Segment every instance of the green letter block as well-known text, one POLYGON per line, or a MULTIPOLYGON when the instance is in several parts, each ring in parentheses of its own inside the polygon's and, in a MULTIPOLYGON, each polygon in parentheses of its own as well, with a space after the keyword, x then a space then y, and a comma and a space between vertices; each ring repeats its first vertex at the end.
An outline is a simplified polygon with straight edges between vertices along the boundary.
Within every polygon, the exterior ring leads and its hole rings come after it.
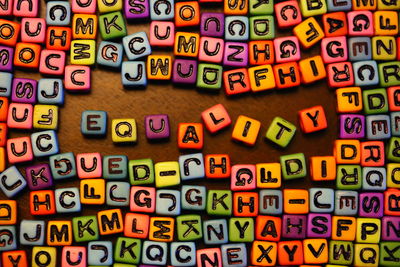
POLYGON ((254 222, 253 218, 230 218, 229 221, 229 241, 232 242, 253 242, 254 240, 254 222))
POLYGON ((99 29, 102 39, 104 40, 119 39, 127 35, 126 27, 124 19, 124 17, 121 12, 117 11, 118 12, 113 12, 105 14, 99 16, 99 29))
POLYGON ((386 148, 386 156, 388 161, 400 163, 400 137, 391 137, 389 141, 386 148))
POLYGON ((266 16, 256 16, 250 17, 249 21, 250 23, 250 39, 253 40, 269 40, 275 38, 275 25, 274 18, 271 14, 266 16))
POLYGON ((263 0, 265 1, 257 0, 249 0, 249 11, 250 15, 272 15, 274 11, 274 1, 272 0, 263 0))
POLYGON ((197 81, 196 85, 198 88, 210 90, 217 90, 221 88, 222 82, 222 74, 223 70, 222 66, 214 64, 208 64, 203 63, 199 64, 198 69, 197 81))
POLYGON ((303 153, 295 153, 297 154, 285 155, 284 155, 280 157, 280 161, 282 169, 282 173, 283 177, 285 180, 301 178, 305 177, 307 174, 307 169, 305 157, 303 153))
POLYGON ((364 112, 365 114, 369 115, 374 114, 387 113, 389 109, 388 106, 388 102, 386 89, 381 88, 381 89, 364 90, 362 93, 363 94, 364 112))
POLYGON ((139 159, 137 160, 129 160, 128 166, 130 183, 131 185, 135 185, 154 184, 154 165, 152 159, 139 159))
POLYGON ((361 189, 362 185, 361 171, 361 167, 358 165, 337 165, 337 169, 336 186, 337 189, 350 190, 356 190, 361 189))
POLYGON ((275 117, 271 123, 266 133, 266 138, 273 142, 282 147, 286 147, 290 142, 294 136, 296 131, 296 126, 280 117, 275 117))
POLYGON ((114 253, 114 260, 118 262, 133 264, 137 264, 140 263, 141 247, 141 240, 132 238, 119 237, 116 242, 114 253))
POLYGON ((229 190, 210 190, 208 191, 207 200, 207 212, 209 215, 226 216, 230 216, 232 213, 232 192, 229 190))
POLYGON ((378 64, 379 73, 380 85, 380 86, 384 87, 388 87, 400 85, 400 61, 394 61, 390 62, 387 62, 378 64))
POLYGON ((97 218, 96 216, 81 216, 79 217, 75 217, 72 219, 73 233, 75 242, 87 242, 92 241, 99 240, 99 234, 97 218))
POLYGON ((381 242, 380 245, 380 257, 379 266, 399 266, 400 258, 400 242, 381 242))
POLYGON ((193 214, 195 215, 181 215, 176 218, 177 232, 177 236, 179 241, 190 241, 194 240, 201 239, 203 235, 202 232, 202 224, 201 217, 202 216, 198 215, 193 214))
POLYGON ((329 263, 333 264, 342 265, 351 265, 353 261, 354 256, 354 252, 353 243, 349 241, 330 241, 329 244, 329 263))

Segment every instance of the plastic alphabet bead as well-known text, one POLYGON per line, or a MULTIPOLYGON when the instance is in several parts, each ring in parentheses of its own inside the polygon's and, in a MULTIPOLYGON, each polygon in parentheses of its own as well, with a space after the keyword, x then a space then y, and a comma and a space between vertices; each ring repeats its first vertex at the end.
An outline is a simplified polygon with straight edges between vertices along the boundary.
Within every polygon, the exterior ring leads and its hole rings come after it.
POLYGON ((17 17, 35 17, 38 15, 39 5, 39 1, 37 0, 26 1, 16 0, 15 2, 14 0, 13 11, 13 15, 17 17))
POLYGON ((48 215, 55 214, 56 210, 55 203, 54 191, 52 190, 40 190, 38 191, 31 191, 30 194, 30 211, 31 215, 48 215))
POLYGON ((361 88, 359 87, 349 87, 347 88, 341 88, 336 90, 337 104, 337 108, 336 108, 338 113, 357 113, 363 110, 363 106, 361 88))
POLYGON ((57 213, 65 213, 80 212, 81 210, 81 205, 80 198, 79 189, 75 187, 71 188, 59 188, 55 190, 55 194, 56 208, 57 213))
POLYGON ((203 186, 197 186, 183 185, 181 191, 181 198, 182 196, 181 203, 182 209, 187 210, 205 210, 206 206, 206 188, 203 186))
POLYGON ((21 27, 19 23, 10 21, 8 20, 0 19, 0 44, 12 47, 15 47, 16 43, 17 43, 18 37, 20 34, 20 29, 21 27))
POLYGON ((67 65, 65 68, 64 85, 65 89, 73 91, 89 91, 91 87, 91 71, 89 66, 67 65))
POLYGON ((230 187, 232 191, 241 191, 241 190, 245 191, 252 190, 256 188, 256 169, 255 165, 251 165, 240 164, 236 165, 233 165, 231 169, 231 185, 230 187))
POLYGON ((43 105, 39 104, 34 106, 33 117, 33 127, 36 129, 40 129, 57 130, 58 126, 58 106, 52 105, 43 105))
POLYGON ((323 38, 325 37, 325 35, 321 27, 315 19, 314 17, 310 17, 298 24, 293 28, 293 32, 298 39, 301 44, 304 48, 309 48, 311 47, 323 38))
POLYGON ((284 208, 284 212, 288 214, 307 214, 309 211, 309 193, 307 190, 297 189, 284 189, 283 192, 283 196, 284 202, 283 204, 284 208))
POLYGON ((97 35, 97 17, 96 15, 88 14, 74 14, 72 20, 72 35, 73 39, 95 39, 97 35))
POLYGON ((129 206, 130 189, 130 185, 128 182, 124 182, 110 181, 112 182, 108 182, 107 181, 105 190, 106 194, 106 204, 109 206, 117 206, 115 207, 124 206, 129 206))
POLYGON ((267 266, 276 266, 277 258, 277 251, 278 251, 276 242, 260 241, 255 241, 252 243, 251 250, 251 263, 254 265, 258 265, 258 266, 262 265, 267 266))
POLYGON ((354 78, 354 84, 357 86, 370 86, 379 85, 378 68, 376 61, 361 61, 359 62, 354 62, 353 64, 354 78))
POLYGON ((230 159, 229 155, 225 154, 207 154, 204 159, 205 165, 205 169, 206 177, 209 178, 229 178, 231 175, 231 166, 230 159))
POLYGON ((138 238, 143 239, 148 237, 149 223, 150 218, 149 215, 136 213, 126 213, 124 223, 124 236, 134 238, 138 238))
POLYGON ((206 204, 207 206, 206 211, 207 209, 207 214, 213 216, 213 215, 220 216, 231 216, 232 212, 232 192, 228 190, 208 190, 207 195, 207 199, 206 204))
POLYGON ((218 104, 216 105, 211 107, 201 113, 201 116, 204 123, 208 131, 209 131, 214 134, 214 133, 218 132, 227 127, 231 124, 231 120, 229 115, 227 111, 223 105, 222 104, 218 104))
POLYGON ((234 127, 232 134, 232 139, 236 141, 241 142, 247 145, 252 146, 255 144, 261 126, 260 122, 254 119, 241 115, 240 115, 237 120, 234 127))
POLYGON ((233 212, 234 216, 241 217, 254 217, 258 215, 259 201, 258 194, 254 192, 235 192, 233 195, 233 212))
POLYGON ((225 18, 223 13, 212 13, 202 12, 200 16, 201 16, 200 23, 200 32, 201 36, 219 37, 223 37, 224 35, 225 23, 225 18))
MULTIPOLYGON (((202 223, 200 215, 193 215, 187 214, 189 215, 182 215, 178 216, 176 220, 177 228, 177 236, 179 241, 191 241, 201 239, 203 236, 203 230, 204 226, 207 222, 202 223)), ((205 229, 209 231, 209 228, 205 229)))
POLYGON ((151 187, 146 187, 134 186, 136 187, 131 187, 130 198, 130 211, 135 212, 153 213, 155 211, 156 203, 156 193, 155 188, 151 187))
POLYGON ((91 178, 98 178, 102 176, 102 162, 101 155, 98 153, 82 153, 76 155, 76 159, 77 171, 78 177, 82 179, 91 178))
POLYGON ((291 123, 280 117, 275 117, 271 123, 266 133, 266 138, 268 139, 274 143, 282 147, 287 147, 293 138, 296 132, 296 127, 291 123))
POLYGON ((321 106, 316 106, 306 109, 304 109, 298 112, 299 116, 300 124, 301 128, 304 133, 309 133, 322 130, 327 128, 327 123, 324 108, 321 106))
POLYGON ((28 266, 28 261, 27 257, 26 252, 25 250, 14 250, 17 248, 11 248, 11 251, 6 251, 2 253, 2 260, 3 264, 2 266, 6 267, 10 267, 15 265, 15 262, 18 262, 19 265, 24 267, 27 266, 28 266))
POLYGON ((181 204, 179 200, 181 199, 180 191, 176 190, 157 190, 156 195, 156 213, 160 215, 179 215, 181 212, 181 204))
POLYGON ((32 161, 34 156, 34 154, 32 150, 32 146, 31 139, 28 137, 19 137, 17 138, 11 138, 7 140, 7 150, 8 162, 11 164, 19 163, 23 162, 32 161))
POLYGON ((375 167, 380 166, 384 166, 385 162, 384 143, 381 141, 368 141, 366 142, 362 142, 361 145, 361 165, 364 166, 375 167))
POLYGON ((222 66, 214 64, 200 63, 198 66, 198 73, 196 82, 196 86, 199 88, 206 90, 218 90, 221 88, 222 82, 222 74, 223 70, 222 66))
POLYGON ((0 202, 0 225, 12 225, 17 223, 17 202, 14 200, 3 200, 1 201, 0 202))
MULTIPOLYGON (((121 44, 113 42, 104 41, 100 42, 100 43, 98 48, 96 62, 100 65, 105 67, 116 68, 120 68, 122 63, 123 55, 123 47, 121 44)), ((122 72, 125 73, 125 71, 122 72)))
POLYGON ((193 266, 195 265, 196 255, 196 246, 194 242, 172 242, 170 246, 170 260, 172 265, 175 266, 193 266))
POLYGON ((347 13, 348 27, 349 27, 348 32, 350 36, 372 36, 374 33, 373 15, 372 12, 366 10, 363 10, 359 11, 352 11, 347 13))
POLYGON ((280 265, 292 264, 296 264, 299 265, 303 263, 303 248, 302 241, 298 240, 295 240, 291 241, 282 241, 278 243, 278 260, 280 265))
POLYGON ((297 1, 284 1, 286 2, 282 2, 274 4, 275 14, 279 28, 289 28, 299 24, 302 20, 302 16, 301 14, 299 5, 297 1))
POLYGON ((352 37, 348 38, 348 47, 349 59, 352 61, 371 60, 372 58, 372 54, 371 39, 368 37, 352 37))
POLYGON ((122 83, 125 88, 137 88, 146 87, 147 83, 146 73, 145 62, 141 61, 123 61, 122 64, 122 68, 121 72, 122 78, 122 83))
POLYGON ((253 40, 269 40, 275 38, 275 21, 274 16, 268 15, 264 16, 253 16, 249 18, 249 31, 250 39, 253 40))
POLYGON ((213 245, 224 244, 228 242, 228 230, 227 223, 226 219, 216 219, 214 220, 207 220, 203 222, 204 242, 207 245, 213 245))
POLYGON ((72 225, 71 221, 48 221, 47 226, 47 245, 52 246, 68 246, 72 244, 72 225))
POLYGON ((174 0, 149 0, 150 12, 150 19, 153 21, 161 20, 161 21, 174 19, 175 15, 174 8, 174 0))
POLYGON ((174 53, 175 56, 196 57, 198 56, 200 49, 200 35, 196 33, 184 32, 176 32, 175 36, 174 53))
POLYGON ((260 163, 256 164, 256 172, 257 188, 278 188, 280 187, 282 182, 281 173, 281 167, 280 163, 260 163))
MULTIPOLYGON (((226 16, 224 26, 225 26, 224 33, 225 40, 230 41, 244 41, 249 39, 250 35, 249 30, 250 32, 249 25, 249 18, 245 16, 226 16)), ((262 32, 266 34, 270 33, 269 28, 264 28, 262 32)), ((264 23, 264 27, 265 27, 267 23, 265 20, 264 23)), ((255 17, 253 17, 253 20, 255 20, 255 17)), ((271 38, 273 37, 272 35, 271 38)))
POLYGON ((228 71, 224 71, 223 76, 224 81, 225 93, 228 95, 232 95, 245 93, 251 91, 251 86, 250 84, 248 72, 246 68, 241 68, 243 69, 237 69, 228 71))
POLYGON ((110 209, 108 210, 103 210, 98 212, 97 215, 98 225, 99 223, 99 229, 100 235, 109 235, 118 233, 122 233, 124 229, 122 215, 122 213, 120 209, 110 209))
POLYGON ((176 27, 188 27, 195 26, 199 25, 200 21, 200 7, 197 1, 189 1, 187 2, 177 2, 175 5, 175 22, 176 27))
POLYGON ((94 65, 95 63, 96 55, 96 51, 95 50, 96 44, 95 40, 74 40, 71 42, 70 53, 70 63, 73 65, 94 65))
POLYGON ((253 242, 254 240, 254 222, 253 218, 230 218, 229 221, 229 241, 232 242, 253 242))
POLYGON ((187 180, 203 178, 205 177, 204 163, 203 154, 201 153, 195 153, 197 154, 193 154, 183 155, 179 156, 179 162, 181 179, 183 180, 187 180))
POLYGON ((39 267, 42 265, 47 264, 48 267, 56 267, 57 257, 57 251, 56 247, 52 247, 34 246, 32 249, 32 267, 39 267))
POLYGON ((91 216, 83 216, 75 217, 72 219, 72 223, 74 240, 76 242, 86 242, 91 241, 98 240, 99 236, 97 219, 95 215, 91 216))
POLYGON ((154 182, 154 168, 153 161, 150 159, 140 159, 136 160, 129 160, 128 164, 129 180, 131 185, 153 184, 154 182))
POLYGON ((81 124, 81 130, 84 135, 93 136, 103 136, 106 134, 107 128, 107 113, 104 111, 93 111, 87 110, 83 112, 82 111, 81 124))
POLYGON ((283 198, 282 191, 280 190, 276 190, 264 189, 259 191, 259 199, 260 199, 259 203, 260 205, 259 210, 260 214, 273 215, 278 215, 283 213, 283 198))
POLYGON ((323 188, 311 188, 309 189, 310 199, 310 210, 311 212, 324 213, 330 213, 334 211, 334 193, 333 189, 323 188))
POLYGON ((356 218, 354 217, 342 216, 333 216, 332 219, 332 239, 335 240, 350 241, 354 241, 356 236, 356 218))
POLYGON ((224 43, 223 39, 204 36, 200 38, 199 50, 199 54, 198 55, 200 61, 204 61, 216 63, 221 63, 223 58, 224 47, 224 43))
POLYGON ((336 158, 336 163, 341 164, 359 164, 361 159, 360 146, 360 141, 356 140, 347 140, 341 139, 343 140, 336 140, 334 143, 334 155, 336 158))
POLYGON ((89 179, 82 179, 80 182, 80 196, 81 202, 82 204, 91 205, 103 205, 105 202, 105 180, 103 179, 96 179, 93 178, 89 179))
POLYGON ((154 163, 155 177, 155 184, 157 188, 174 186, 179 184, 180 182, 180 172, 179 163, 176 161, 168 161, 166 162, 159 162, 155 164, 154 163))
POLYGON ((147 0, 143 1, 139 1, 140 3, 135 2, 137 1, 124 1, 124 5, 123 8, 125 17, 127 20, 144 19, 145 19, 149 18, 150 12, 149 2, 150 1, 147 0))
POLYGON ((335 180, 336 176, 336 161, 335 157, 331 156, 316 156, 310 158, 310 173, 312 180, 317 181, 324 181, 335 180))
POLYGON ((305 157, 303 153, 295 153, 297 154, 285 155, 284 155, 280 157, 280 161, 282 168, 282 175, 285 180, 302 178, 306 176, 307 174, 306 162, 305 157))
POLYGON ((158 264, 164 266, 166 266, 168 254, 168 247, 167 243, 163 242, 155 242, 147 240, 143 242, 141 261, 146 264, 158 264))
POLYGON ((328 64, 338 62, 346 61, 348 58, 348 56, 347 41, 345 36, 337 36, 333 37, 329 37, 322 39, 321 44, 321 50, 322 54, 321 54, 324 61, 324 63, 328 64))
POLYGON ((147 78, 151 80, 168 80, 171 78, 172 72, 172 58, 171 56, 163 55, 149 55, 147 58, 146 66, 147 78))
POLYGON ((102 177, 106 179, 126 179, 128 176, 128 160, 127 156, 121 155, 110 155, 106 156, 103 156, 103 163, 102 167, 103 171, 102 177))
POLYGON ((132 264, 138 264, 139 262, 141 251, 142 244, 140 239, 129 238, 123 237, 118 237, 114 249, 114 260, 119 262, 128 263, 130 264, 125 264, 121 266, 129 266, 132 264))
POLYGON ((43 78, 38 81, 38 85, 37 98, 38 103, 52 105, 63 105, 64 103, 64 92, 63 83, 61 79, 47 78, 43 78))
POLYGON ((25 245, 36 246, 40 246, 44 245, 45 231, 45 221, 35 220, 22 220, 20 224, 19 240, 20 244, 25 245))
POLYGON ((114 119, 113 118, 111 127, 112 135, 112 139, 114 143, 135 143, 137 140, 137 131, 136 120, 134 119, 114 119))
POLYGON ((34 104, 36 103, 37 87, 37 82, 36 80, 20 78, 14 78, 13 83, 11 95, 11 101, 14 102, 21 103, 34 104))
POLYGON ((223 57, 223 65, 225 66, 238 67, 246 67, 248 63, 249 54, 248 50, 248 46, 247 43, 239 42, 225 42, 223 57))
POLYGON ((6 251, 12 251, 17 249, 17 240, 16 229, 15 225, 10 225, 8 226, 0 226, 0 230, 2 234, 2 237, 4 241, 4 243, 1 249, 0 250, 2 253, 3 259, 3 263, 5 266, 8 257, 6 258, 7 253, 12 253, 6 251))
POLYGON ((57 135, 55 131, 53 130, 45 130, 47 131, 42 131, 33 133, 30 138, 31 139, 32 149, 33 153, 35 157, 44 157, 53 155, 59 153, 59 148, 57 135))
MULTIPOLYGON (((1 91, 0 89, 0 96, 5 97, 9 97, 11 94, 12 87, 13 75, 12 73, 2 72, 0 72, 0 85, 2 89, 1 91)), ((12 61, 8 60, 7 63, 8 64, 11 66, 13 66, 12 61)), ((0 46, 1 51, 4 53, 5 50, 0 46)), ((1 67, 6 65, 2 64, 0 64, 0 69, 2 69, 1 67)), ((12 67, 11 68, 9 71, 12 71, 12 67)))
POLYGON ((15 103, 11 103, 8 108, 7 123, 7 127, 15 129, 32 129, 33 125, 33 106, 30 104, 15 103))
POLYGON ((326 36, 326 37, 343 36, 347 35, 348 31, 347 19, 346 14, 345 12, 333 12, 331 13, 327 13, 322 16, 323 20, 324 32, 326 36))
POLYGON ((149 238, 151 241, 172 242, 174 237, 175 219, 171 217, 151 217, 150 219, 149 232, 149 238))
POLYGON ((16 44, 14 58, 14 66, 27 69, 37 69, 39 66, 40 57, 41 49, 42 49, 40 45, 38 44, 28 43, 24 43, 20 42, 16 44))
POLYGON ((52 2, 47 2, 46 7, 46 22, 48 25, 57 26, 67 26, 70 24, 71 18, 71 7, 69 2, 65 1, 50 1, 52 2))
POLYGON ((372 140, 379 140, 388 139, 392 136, 391 135, 390 129, 391 131, 390 122, 390 117, 386 115, 368 115, 370 116, 366 116, 366 133, 367 139, 372 140))
POLYGON ((26 181, 22 175, 19 171, 15 166, 10 166, 5 170, 1 173, 0 178, 1 183, 0 184, 0 188, 5 195, 9 198, 12 198, 22 191, 26 186, 27 185, 26 181))
POLYGON ((203 147, 204 142, 203 125, 200 123, 180 123, 178 126, 178 147, 181 149, 194 149, 201 150, 203 147))
POLYGON ((147 36, 145 32, 141 32, 130 35, 129 35, 123 38, 123 44, 125 53, 129 60, 135 60, 140 58, 151 54, 151 47, 147 36))
POLYGON ((67 27, 49 26, 48 28, 47 26, 46 39, 46 48, 50 50, 60 50, 67 51, 70 49, 70 45, 72 36, 72 32, 71 28, 67 27))
POLYGON ((21 33, 21 40, 22 42, 35 43, 43 43, 45 42, 46 30, 46 23, 45 19, 41 18, 28 18, 24 16, 21 21, 22 28, 21 33))
POLYGON ((124 19, 122 13, 118 11, 109 13, 99 15, 99 23, 98 27, 99 27, 100 34, 103 40, 109 40, 120 39, 126 36, 127 35, 127 31, 124 19))
POLYGON ((387 93, 385 89, 381 88, 383 89, 378 89, 364 90, 363 93, 364 113, 368 115, 374 114, 387 113, 389 110, 387 93))
POLYGON ((62 267, 68 267, 73 266, 82 267, 86 266, 87 258, 87 256, 86 247, 80 246, 64 246, 62 250, 62 267))
POLYGON ((256 228, 255 232, 257 241, 258 240, 273 241, 279 241, 281 237, 281 232, 282 222, 280 217, 266 216, 257 216, 256 221, 256 228))
POLYGON ((283 63, 293 61, 298 61, 301 59, 300 48, 298 40, 296 36, 291 36, 287 37, 282 37, 276 38, 274 39, 274 43, 275 57, 276 63, 283 63))
POLYGON ((46 189, 52 186, 53 186, 53 178, 52 178, 49 165, 45 163, 41 164, 39 164, 25 168, 26 178, 26 179, 28 183, 28 187, 32 190, 39 190, 46 189))
POLYGON ((392 60, 396 60, 396 42, 394 37, 390 36, 375 36, 371 38, 372 42, 372 58, 375 60, 383 60, 387 61, 392 60))
POLYGON ((173 83, 185 85, 188 84, 195 84, 197 79, 197 73, 198 63, 196 60, 182 59, 175 59, 173 63, 173 67, 172 80, 173 83))

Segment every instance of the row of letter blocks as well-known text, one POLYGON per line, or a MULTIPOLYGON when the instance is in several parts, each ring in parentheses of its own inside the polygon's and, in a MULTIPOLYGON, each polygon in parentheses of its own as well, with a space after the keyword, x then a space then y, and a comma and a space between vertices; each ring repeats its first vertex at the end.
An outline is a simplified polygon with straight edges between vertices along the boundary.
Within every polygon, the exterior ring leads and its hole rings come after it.
POLYGON ((2 252, 3 266, 9 267, 18 260, 20 267, 32 266, 36 267, 40 266, 57 267, 55 266, 70 267, 74 266, 83 267, 88 265, 105 266, 110 266, 115 259, 114 267, 126 267, 143 262, 139 267, 164 266, 236 266, 240 267, 253 266, 284 266, 292 265, 303 266, 325 266, 330 267, 347 265, 362 266, 396 266, 399 255, 400 242, 383 242, 376 244, 353 243, 348 241, 339 241, 323 239, 309 239, 290 241, 273 242, 267 241, 255 241, 248 249, 244 243, 231 243, 211 248, 199 249, 194 242, 174 242, 170 243, 119 237, 114 248, 110 241, 97 241, 89 242, 87 246, 63 246, 61 253, 61 264, 57 266, 57 249, 53 247, 33 246, 32 251, 32 257, 31 264, 28 264, 27 253, 22 250, 2 252))

